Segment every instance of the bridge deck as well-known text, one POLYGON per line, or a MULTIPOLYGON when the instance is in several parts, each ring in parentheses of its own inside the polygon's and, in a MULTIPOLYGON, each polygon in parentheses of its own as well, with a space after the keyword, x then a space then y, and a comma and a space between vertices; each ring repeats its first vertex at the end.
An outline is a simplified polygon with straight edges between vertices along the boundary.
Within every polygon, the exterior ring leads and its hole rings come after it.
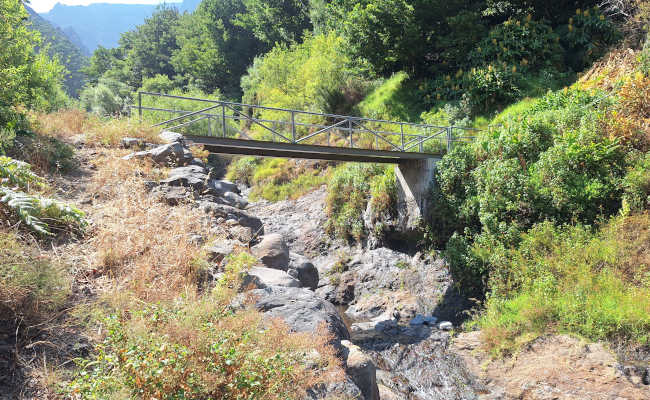
POLYGON ((185 141, 201 145, 207 150, 214 153, 235 154, 289 158, 315 159, 326 160, 360 162, 391 163, 397 164, 413 160, 438 159, 442 155, 416 152, 402 152, 326 146, 263 141, 204 136, 192 135, 185 135, 185 141))

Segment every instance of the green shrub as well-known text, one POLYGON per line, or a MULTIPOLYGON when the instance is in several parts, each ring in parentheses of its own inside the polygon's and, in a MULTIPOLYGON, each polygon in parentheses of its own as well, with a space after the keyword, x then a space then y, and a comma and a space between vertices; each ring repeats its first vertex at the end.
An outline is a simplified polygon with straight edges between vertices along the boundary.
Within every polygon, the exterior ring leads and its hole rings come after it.
POLYGON ((274 158, 264 158, 242 157, 230 164, 226 174, 227 179, 249 185, 252 189, 250 195, 251 200, 265 199, 271 201, 276 201, 297 198, 326 183, 328 174, 319 164, 306 164, 293 160, 274 158))
POLYGON ((520 74, 511 66, 495 66, 489 65, 486 67, 481 67, 473 68, 467 76, 463 91, 464 100, 467 104, 468 112, 473 115, 480 113, 489 111, 497 107, 510 103, 520 97, 521 94, 518 82, 522 79, 520 74))
MULTIPOLYGON (((328 184, 327 209, 328 220, 326 226, 327 232, 346 239, 361 240, 365 235, 363 215, 371 195, 371 186, 374 185, 377 191, 383 184, 389 190, 390 176, 379 178, 372 183, 375 178, 386 173, 388 167, 375 164, 367 164, 347 163, 336 168, 333 172, 328 184)), ((376 200, 378 208, 382 203, 390 204, 391 200, 383 199, 387 201, 376 200)))
POLYGON ((249 186, 252 185, 252 178, 255 170, 261 161, 261 159, 259 158, 247 156, 238 158, 229 164, 226 174, 226 178, 231 181, 242 183, 249 186))
POLYGON ((97 355, 90 359, 78 360, 79 371, 75 378, 63 389, 68 396, 86 398, 157 398, 162 400, 183 399, 284 399, 302 397, 309 386, 336 379, 340 374, 339 365, 333 349, 326 344, 330 337, 301 333, 290 333, 287 326, 278 321, 262 322, 262 315, 252 310, 232 311, 227 303, 222 302, 219 295, 212 293, 199 299, 179 298, 172 304, 146 304, 123 313, 110 315, 101 320, 106 337, 97 347, 97 355))
POLYGON ((44 180, 32 172, 29 164, 8 157, 0 156, 0 215, 19 219, 29 228, 43 235, 53 235, 53 231, 68 229, 69 230, 81 230, 86 227, 87 222, 84 217, 84 213, 76 208, 56 200, 29 194, 19 189, 29 190, 32 186, 40 189, 45 187, 44 180))
POLYGON ((558 33, 562 39, 561 42, 566 52, 566 64, 570 66, 575 71, 580 71, 587 67, 592 63, 604 55, 610 46, 616 43, 622 36, 613 21, 603 15, 597 7, 590 8, 592 9, 577 10, 575 15, 569 19, 568 24, 559 28, 558 33))
POLYGON ((537 70, 543 67, 556 67, 562 60, 562 49, 559 44, 559 37, 545 21, 535 21, 529 17, 521 19, 510 19, 495 27, 488 34, 469 55, 472 65, 483 67, 490 64, 498 65, 502 67, 507 66, 511 68, 515 66, 519 71, 537 70))
POLYGON ((623 191, 624 189, 623 200, 626 208, 633 211, 640 211, 650 209, 650 153, 646 153, 637 157, 635 161, 629 166, 626 174, 623 180, 623 191))
POLYGON ((97 84, 86 86, 80 93, 81 105, 87 111, 103 116, 117 116, 128 113, 128 105, 132 103, 131 94, 131 88, 126 84, 113 79, 105 78, 100 78, 97 84))
POLYGON ((7 153, 13 157, 27 161, 38 171, 45 173, 50 172, 66 172, 71 170, 75 165, 73 147, 66 143, 53 137, 46 136, 31 133, 16 135, 12 146, 7 153))
MULTIPOLYGON (((486 311, 478 321, 485 334, 486 342, 495 353, 513 352, 522 344, 546 332, 563 332, 579 334, 592 340, 613 339, 626 340, 639 344, 647 344, 650 340, 650 290, 647 266, 636 263, 630 265, 623 262, 633 255, 638 256, 639 246, 647 238, 647 232, 649 221, 647 215, 627 221, 623 219, 614 219, 600 231, 595 233, 588 227, 578 226, 557 228, 548 222, 537 225, 524 235, 520 247, 507 250, 499 262, 493 262, 494 273, 490 277, 491 293, 486 304, 486 311), (635 230, 642 230, 646 235, 621 236, 621 230, 628 224, 633 224, 635 230), (640 284, 629 278, 643 275, 647 276, 640 284)), ((646 247, 640 252, 648 252, 646 247)))

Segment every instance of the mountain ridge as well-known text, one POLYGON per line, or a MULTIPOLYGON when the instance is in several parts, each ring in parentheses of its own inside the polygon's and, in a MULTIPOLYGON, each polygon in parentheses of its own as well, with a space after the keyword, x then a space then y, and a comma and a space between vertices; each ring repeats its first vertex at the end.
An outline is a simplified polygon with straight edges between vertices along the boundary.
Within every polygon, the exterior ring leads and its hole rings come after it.
MULTIPOLYGON (((82 44, 92 53, 97 47, 102 46, 108 48, 116 47, 122 33, 132 30, 137 26, 143 23, 145 19, 152 15, 159 5, 153 4, 129 4, 107 3, 96 3, 85 6, 81 5, 67 5, 58 3, 49 11, 39 15, 64 31, 71 29, 78 34, 82 44)), ((193 12, 201 0, 184 0, 183 2, 173 3, 164 3, 170 6, 176 7, 182 12, 193 12)))

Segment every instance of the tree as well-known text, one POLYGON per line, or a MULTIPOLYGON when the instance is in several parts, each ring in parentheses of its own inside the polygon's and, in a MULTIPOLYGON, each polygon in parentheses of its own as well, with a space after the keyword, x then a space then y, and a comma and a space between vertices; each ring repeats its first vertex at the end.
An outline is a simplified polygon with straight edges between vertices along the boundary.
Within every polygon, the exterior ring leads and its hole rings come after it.
POLYGON ((20 0, 0 0, 0 130, 7 128, 11 129, 15 128, 17 117, 16 106, 21 105, 28 107, 48 109, 60 105, 66 100, 61 85, 63 77, 63 69, 57 61, 49 59, 46 52, 36 53, 33 46, 40 44, 40 36, 38 32, 29 30, 27 26, 27 13, 20 0))
POLYGON ((268 46, 272 46, 277 43, 291 43, 301 41, 304 31, 312 28, 309 11, 310 5, 304 1, 300 0, 243 0, 246 11, 238 14, 235 18, 235 23, 240 26, 252 32, 256 38, 268 46))

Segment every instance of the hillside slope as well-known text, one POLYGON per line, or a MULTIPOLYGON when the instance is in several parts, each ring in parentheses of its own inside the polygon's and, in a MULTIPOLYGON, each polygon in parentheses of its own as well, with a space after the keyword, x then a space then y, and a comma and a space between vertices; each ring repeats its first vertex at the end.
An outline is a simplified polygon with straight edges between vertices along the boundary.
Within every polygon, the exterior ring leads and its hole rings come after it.
POLYGON ((87 62, 89 52, 80 41, 79 37, 73 29, 68 29, 65 31, 55 26, 40 16, 33 10, 29 7, 25 6, 31 22, 31 28, 41 33, 44 46, 49 46, 48 54, 51 58, 56 55, 68 71, 65 77, 65 88, 68 95, 76 97, 84 82, 85 76, 80 70, 87 62))

